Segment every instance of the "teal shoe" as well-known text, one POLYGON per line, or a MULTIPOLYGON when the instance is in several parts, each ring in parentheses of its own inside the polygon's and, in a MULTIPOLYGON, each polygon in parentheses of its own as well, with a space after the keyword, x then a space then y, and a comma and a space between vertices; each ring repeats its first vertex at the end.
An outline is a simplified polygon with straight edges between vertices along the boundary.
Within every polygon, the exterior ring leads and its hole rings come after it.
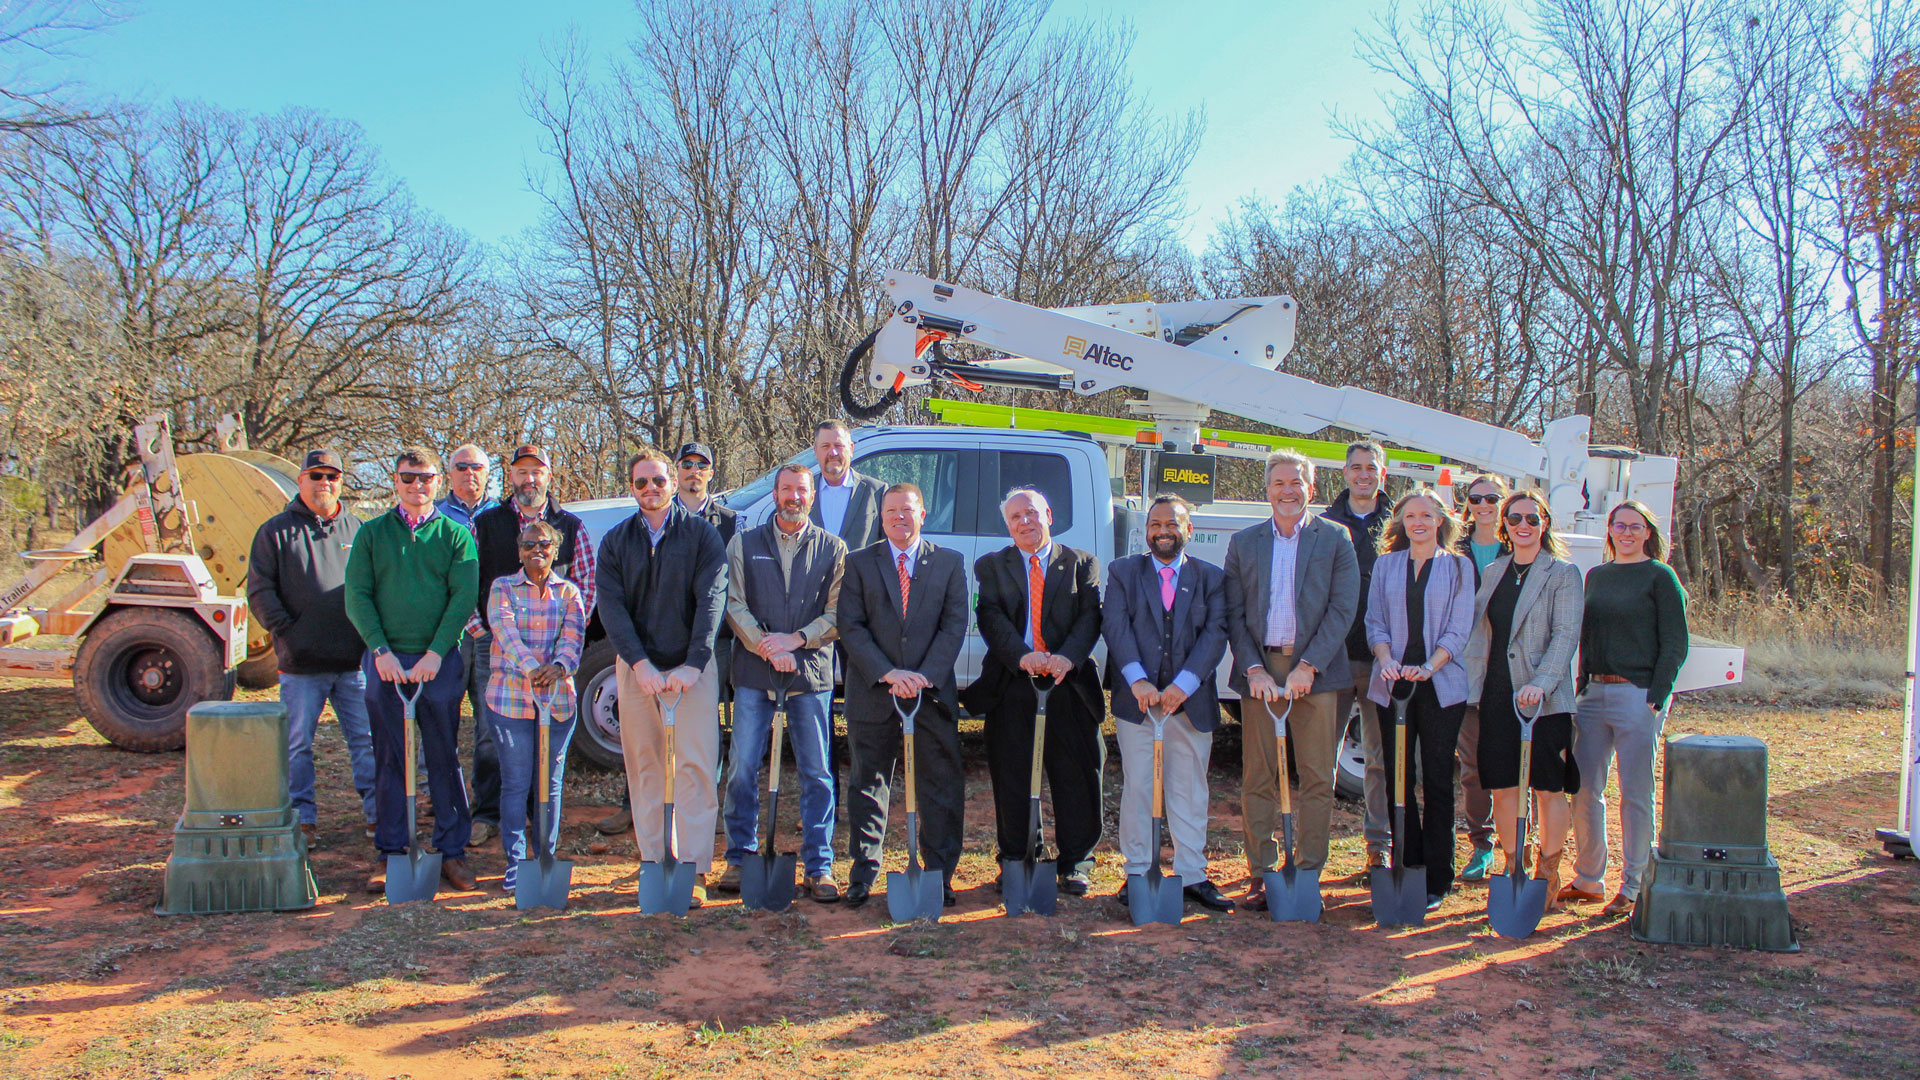
POLYGON ((1480 848, 1476 847, 1472 856, 1460 875, 1460 880, 1474 882, 1483 882, 1488 878, 1493 862, 1493 848, 1480 848))

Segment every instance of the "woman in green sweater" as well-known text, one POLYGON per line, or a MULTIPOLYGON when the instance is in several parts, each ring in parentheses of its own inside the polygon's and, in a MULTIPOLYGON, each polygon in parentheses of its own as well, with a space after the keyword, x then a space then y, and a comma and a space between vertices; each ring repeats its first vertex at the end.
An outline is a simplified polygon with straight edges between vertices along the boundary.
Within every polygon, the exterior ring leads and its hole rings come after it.
POLYGON ((1608 854, 1605 791, 1609 767, 1618 759, 1623 860, 1620 889, 1601 911, 1606 917, 1629 914, 1639 894, 1654 835, 1653 764, 1674 682, 1689 649, 1685 594, 1674 572, 1663 560, 1666 545, 1656 515, 1642 503, 1630 499, 1612 508, 1605 543, 1606 561, 1587 574, 1581 655, 1581 693, 1577 703, 1575 757, 1584 781, 1572 804, 1577 855, 1574 878, 1560 896, 1561 901, 1598 901, 1604 893, 1608 854))

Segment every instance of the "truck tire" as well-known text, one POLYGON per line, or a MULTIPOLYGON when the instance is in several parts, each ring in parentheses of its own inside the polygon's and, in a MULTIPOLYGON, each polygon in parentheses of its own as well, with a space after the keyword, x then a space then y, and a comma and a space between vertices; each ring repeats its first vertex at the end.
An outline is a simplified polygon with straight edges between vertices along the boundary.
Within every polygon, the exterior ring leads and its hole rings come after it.
POLYGON ((270 646, 266 651, 257 656, 251 656, 235 669, 238 686, 250 690, 261 690, 270 689, 278 685, 279 675, 277 668, 277 656, 270 646))
POLYGON ((75 657, 74 684, 81 709, 97 732, 121 749, 148 753, 179 750, 185 745, 185 715, 191 706, 207 700, 231 700, 236 681, 215 638, 192 612, 173 608, 128 607, 106 614, 86 634, 75 657))
POLYGON ((1336 752, 1335 793, 1338 799, 1359 803, 1364 801, 1365 759, 1361 737, 1362 713, 1356 705, 1352 710, 1343 729, 1341 739, 1336 752))
POLYGON ((571 745, 574 759, 602 771, 623 771, 624 765, 620 741, 617 701, 616 653, 611 641, 604 638, 591 644, 585 649, 576 679, 579 719, 571 745))

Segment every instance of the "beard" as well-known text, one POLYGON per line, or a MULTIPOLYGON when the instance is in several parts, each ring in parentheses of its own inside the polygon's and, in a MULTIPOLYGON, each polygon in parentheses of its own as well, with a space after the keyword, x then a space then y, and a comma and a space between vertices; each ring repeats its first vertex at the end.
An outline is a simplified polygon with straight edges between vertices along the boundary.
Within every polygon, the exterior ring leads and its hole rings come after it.
POLYGON ((538 484, 527 484, 516 489, 513 496, 514 502, 522 508, 530 510, 543 506, 547 500, 547 486, 538 484))
POLYGON ((790 525, 796 525, 806 522, 810 515, 810 509, 796 500, 780 507, 776 514, 780 520, 790 525))
POLYGON ((1162 559, 1171 559, 1175 557, 1183 550, 1186 538, 1176 533, 1171 535, 1158 535, 1149 539, 1148 543, 1151 551, 1162 559))

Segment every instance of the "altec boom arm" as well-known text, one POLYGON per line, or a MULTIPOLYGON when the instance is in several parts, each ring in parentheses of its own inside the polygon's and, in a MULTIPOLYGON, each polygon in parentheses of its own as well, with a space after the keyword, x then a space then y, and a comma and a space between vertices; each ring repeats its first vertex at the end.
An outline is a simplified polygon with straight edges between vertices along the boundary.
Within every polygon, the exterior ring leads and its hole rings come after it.
POLYGON ((1149 391, 1148 413, 1160 422, 1165 443, 1183 448, 1198 442, 1198 427, 1214 408, 1304 434, 1336 426, 1545 486, 1556 520, 1572 523, 1587 507, 1589 418, 1574 415, 1549 422, 1539 443, 1520 433, 1356 387, 1330 387, 1276 369, 1293 346, 1297 305, 1290 297, 1251 297, 1178 304, 1142 303, 1052 310, 1038 308, 913 274, 888 271, 884 283, 893 308, 875 343, 869 381, 877 389, 926 383, 939 374, 1003 383, 999 375, 1018 375, 1018 384, 1092 394, 1124 385, 1149 391), (972 343, 1006 354, 1009 359, 980 365, 941 361, 926 346, 940 340, 972 343))

